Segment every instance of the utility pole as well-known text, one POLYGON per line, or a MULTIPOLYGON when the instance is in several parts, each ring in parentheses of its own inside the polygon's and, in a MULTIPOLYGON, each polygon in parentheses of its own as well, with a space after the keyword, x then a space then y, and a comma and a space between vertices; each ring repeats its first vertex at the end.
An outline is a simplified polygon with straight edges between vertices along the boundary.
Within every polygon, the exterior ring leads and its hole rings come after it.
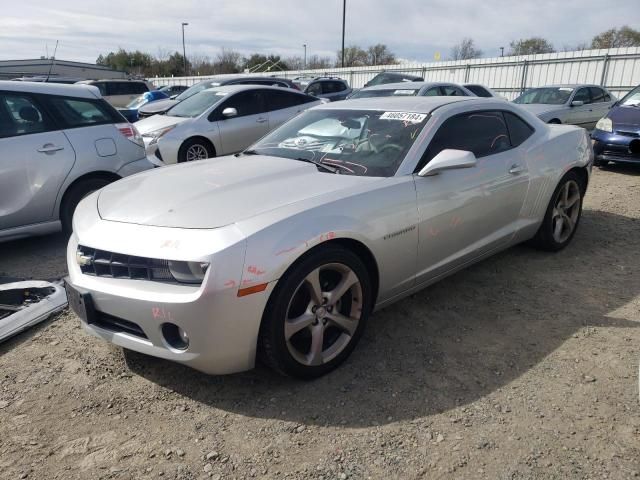
POLYGON ((501 57, 504 57, 504 47, 500 47, 501 53, 501 57))
POLYGON ((345 65, 345 36, 346 14, 346 0, 343 0, 343 12, 342 33, 342 57, 341 66, 344 67, 345 65))
POLYGON ((184 27, 189 25, 188 23, 184 22, 182 22, 182 33, 183 53, 184 71, 184 75, 186 76, 188 75, 187 68, 186 50, 185 45, 185 38, 184 27))
POLYGON ((303 44, 304 50, 304 57, 303 70, 306 70, 307 62, 307 44, 303 44))

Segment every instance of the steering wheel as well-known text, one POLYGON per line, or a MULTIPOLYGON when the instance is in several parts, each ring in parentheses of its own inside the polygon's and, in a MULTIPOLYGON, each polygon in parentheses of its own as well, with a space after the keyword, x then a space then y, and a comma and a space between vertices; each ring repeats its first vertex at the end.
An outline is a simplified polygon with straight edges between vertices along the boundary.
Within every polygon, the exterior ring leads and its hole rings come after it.
POLYGON ((387 150, 394 150, 398 152, 402 152, 403 148, 401 146, 394 144, 385 144, 379 151, 379 153, 381 153, 387 150))

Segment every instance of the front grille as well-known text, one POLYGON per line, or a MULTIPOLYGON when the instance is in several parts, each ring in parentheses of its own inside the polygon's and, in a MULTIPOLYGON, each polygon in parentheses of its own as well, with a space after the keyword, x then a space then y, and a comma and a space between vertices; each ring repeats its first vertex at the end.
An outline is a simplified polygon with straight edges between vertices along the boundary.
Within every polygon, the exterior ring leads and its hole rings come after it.
POLYGON ((619 135, 624 136, 635 138, 640 138, 640 133, 636 132, 624 131, 616 131, 615 133, 619 135))
POLYGON ((160 149, 156 149, 155 153, 154 154, 156 157, 157 158, 161 161, 163 161, 162 155, 161 154, 159 150, 160 149))
POLYGON ((100 277, 155 281, 159 282, 178 283, 170 271, 167 260, 125 255, 78 245, 77 253, 78 263, 83 274, 100 277))
POLYGON ((148 338, 145 333, 139 325, 133 322, 101 312, 96 312, 96 320, 91 324, 102 329, 117 333, 124 333, 146 339, 148 338))
POLYGON ((616 157, 628 159, 639 160, 640 158, 640 153, 632 153, 627 150, 621 150, 623 149, 617 150, 606 149, 601 152, 601 156, 616 157))

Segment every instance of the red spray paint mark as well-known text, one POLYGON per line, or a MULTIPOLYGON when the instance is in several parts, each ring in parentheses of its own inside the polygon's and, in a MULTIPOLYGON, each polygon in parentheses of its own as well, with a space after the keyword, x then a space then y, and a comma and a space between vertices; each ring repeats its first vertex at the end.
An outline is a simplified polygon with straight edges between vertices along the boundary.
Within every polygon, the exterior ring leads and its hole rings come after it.
POLYGON ((258 276, 264 275, 266 272, 262 270, 258 269, 258 267, 251 265, 253 266, 249 266, 247 269, 248 272, 258 276))
POLYGON ((172 315, 170 311, 160 307, 152 307, 152 315, 154 319, 173 320, 173 319, 172 315))

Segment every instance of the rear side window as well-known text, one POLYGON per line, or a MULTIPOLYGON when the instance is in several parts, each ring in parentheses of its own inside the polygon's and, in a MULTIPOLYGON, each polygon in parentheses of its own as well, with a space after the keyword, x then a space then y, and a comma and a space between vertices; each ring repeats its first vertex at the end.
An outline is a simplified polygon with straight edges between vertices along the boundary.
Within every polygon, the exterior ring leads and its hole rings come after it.
POLYGON ((504 116, 506 121, 510 136, 512 146, 517 147, 529 138, 533 134, 535 130, 528 124, 518 116, 509 112, 504 112, 504 116))
POLYGON ((483 97, 485 98, 492 97, 491 93, 482 87, 478 85, 465 85, 465 87, 479 97, 483 97))
POLYGON ((425 96, 440 96, 440 92, 438 87, 433 87, 429 89, 422 95, 425 96))
POLYGON ((326 82, 322 82, 322 92, 326 94, 331 93, 335 93, 343 91, 347 88, 344 83, 336 81, 324 81, 326 82))
POLYGON ((142 82, 133 82, 127 81, 125 82, 107 82, 107 95, 135 95, 144 93, 148 91, 147 85, 142 82))
POLYGON ((276 90, 268 90, 264 92, 267 103, 267 110, 271 111, 289 108, 317 100, 315 98, 305 95, 293 93, 283 90, 282 91, 276 90))
POLYGON ((462 90, 454 86, 445 85, 440 87, 443 95, 446 96, 467 96, 462 90))
POLYGON ((31 96, 18 93, 8 92, 4 93, 0 92, 0 138, 32 134, 55 130, 55 126, 46 113, 31 96))
POLYGON ((102 96, 106 96, 108 95, 107 92, 106 84, 103 82, 96 82, 91 84, 91 85, 96 87, 99 89, 100 93, 102 96))
POLYGON ((446 149, 455 149, 473 152, 478 158, 499 153, 510 149, 511 145, 506 123, 501 112, 486 111, 484 112, 471 112, 455 116, 445 121, 436 133, 417 168, 417 172, 440 152, 446 149))
POLYGON ((604 102, 605 100, 605 93, 602 89, 595 87, 590 87, 590 89, 592 100, 593 103, 597 103, 604 102))
POLYGON ((121 123, 125 120, 103 100, 98 100, 50 96, 43 96, 44 101, 48 104, 52 113, 65 128, 74 128, 102 124, 121 123))

